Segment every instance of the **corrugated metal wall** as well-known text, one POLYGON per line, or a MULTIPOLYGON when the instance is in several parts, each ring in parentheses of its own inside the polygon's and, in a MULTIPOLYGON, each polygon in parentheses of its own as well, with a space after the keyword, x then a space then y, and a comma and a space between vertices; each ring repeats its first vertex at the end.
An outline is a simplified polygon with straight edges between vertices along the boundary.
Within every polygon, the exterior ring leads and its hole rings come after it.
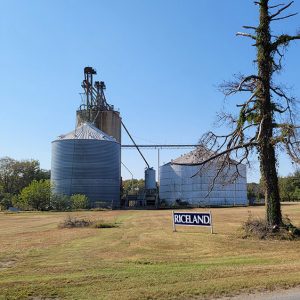
POLYGON ((69 140, 57 140, 52 142, 52 154, 51 181, 53 185, 53 193, 69 195, 76 194, 85 194, 91 202, 92 206, 97 206, 96 202, 102 203, 108 206, 119 206, 120 202, 120 144, 116 142, 101 140, 94 140, 73 139, 69 140))
POLYGON ((160 185, 159 194, 161 200, 165 200, 170 204, 174 204, 178 198, 179 200, 185 201, 194 206, 219 205, 248 205, 247 196, 246 171, 246 166, 242 165, 239 168, 240 173, 243 177, 238 177, 234 183, 226 184, 221 177, 216 179, 214 187, 209 196, 205 198, 209 190, 217 169, 212 167, 203 170, 199 175, 192 177, 194 175, 199 171, 199 166, 188 166, 167 164, 160 167, 160 185))

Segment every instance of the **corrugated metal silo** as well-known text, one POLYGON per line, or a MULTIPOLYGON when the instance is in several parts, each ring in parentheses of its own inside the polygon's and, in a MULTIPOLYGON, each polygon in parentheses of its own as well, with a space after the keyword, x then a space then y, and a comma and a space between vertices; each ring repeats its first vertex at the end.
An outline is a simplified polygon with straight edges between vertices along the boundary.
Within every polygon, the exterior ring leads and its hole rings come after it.
MULTIPOLYGON (((160 167, 160 186, 159 195, 161 200, 164 200, 170 204, 175 204, 177 200, 186 202, 193 206, 222 206, 226 205, 230 206, 235 205, 248 205, 247 196, 246 169, 246 165, 239 165, 238 168, 241 175, 232 183, 225 183, 223 177, 218 177, 215 181, 214 187, 208 196, 208 193, 217 171, 217 165, 211 164, 209 167, 205 168, 199 173, 199 166, 194 166, 180 165, 175 163, 193 163, 200 162, 205 156, 203 149, 197 149, 160 167)), ((236 171, 234 166, 234 168, 226 170, 229 177, 230 173, 236 171)))
POLYGON ((79 194, 85 194, 89 199, 93 207, 98 206, 107 206, 118 207, 120 203, 120 145, 116 140, 89 123, 84 123, 73 131, 65 135, 61 135, 58 139, 52 142, 51 182, 53 186, 53 193, 66 195, 79 194))

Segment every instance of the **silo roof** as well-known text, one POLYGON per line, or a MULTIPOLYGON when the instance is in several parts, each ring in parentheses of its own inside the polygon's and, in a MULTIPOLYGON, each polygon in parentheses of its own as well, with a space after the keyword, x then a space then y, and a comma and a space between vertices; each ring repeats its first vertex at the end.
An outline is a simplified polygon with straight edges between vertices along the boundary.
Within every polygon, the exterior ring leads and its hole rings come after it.
POLYGON ((189 152, 171 161, 171 164, 195 164, 200 163, 205 160, 211 157, 214 153, 206 148, 204 147, 199 146, 194 150, 189 152))
MULTIPOLYGON (((211 150, 209 150, 203 146, 196 146, 198 147, 194 150, 189 152, 173 160, 171 160, 170 164, 187 165, 199 164, 208 159, 209 159, 217 154, 218 153, 211 150)), ((220 157, 215 159, 218 164, 222 158, 223 157, 220 157)), ((231 159, 230 160, 233 164, 237 164, 236 160, 231 159)))
POLYGON ((99 129, 92 124, 90 123, 84 123, 78 127, 73 131, 69 132, 70 133, 60 135, 57 139, 58 140, 66 140, 81 139, 102 140, 111 141, 116 142, 116 139, 111 136, 110 136, 99 129))

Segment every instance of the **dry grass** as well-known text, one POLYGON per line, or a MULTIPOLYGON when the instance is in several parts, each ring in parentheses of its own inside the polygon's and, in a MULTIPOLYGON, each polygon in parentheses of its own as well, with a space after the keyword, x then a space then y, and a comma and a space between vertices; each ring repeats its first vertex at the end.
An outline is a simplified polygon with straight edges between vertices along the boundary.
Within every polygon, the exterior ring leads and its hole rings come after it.
MULTIPOLYGON (((244 291, 259 289, 270 289, 300 285, 300 241, 260 241, 242 238, 239 229, 242 223, 247 220, 249 209, 253 216, 263 217, 264 207, 212 209, 216 234, 211 235, 207 228, 191 228, 179 227, 176 233, 172 233, 171 218, 171 211, 103 211, 64 213, 38 213, 0 214, 0 299, 43 299, 47 298, 60 299, 177 299, 202 298, 234 294, 244 291), (68 214, 79 219, 100 219, 107 223, 120 223, 119 227, 106 230, 88 228, 58 229, 57 224, 64 220, 68 214)), ((300 226, 300 204, 283 205, 284 211, 296 226, 300 226)))

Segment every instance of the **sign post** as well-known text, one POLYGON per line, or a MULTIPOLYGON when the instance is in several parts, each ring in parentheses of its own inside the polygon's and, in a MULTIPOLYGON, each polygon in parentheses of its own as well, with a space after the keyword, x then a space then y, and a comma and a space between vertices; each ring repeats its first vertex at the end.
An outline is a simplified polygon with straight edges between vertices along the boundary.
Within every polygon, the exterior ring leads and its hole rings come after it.
POLYGON ((213 228, 212 215, 210 209, 209 211, 210 216, 211 230, 211 234, 213 234, 213 228))
POLYGON ((174 220, 174 211, 172 211, 172 222, 173 228, 173 232, 176 232, 176 228, 174 220))
POLYGON ((211 229, 211 234, 213 234, 213 230, 212 215, 211 211, 207 212, 192 212, 194 213, 186 212, 176 212, 172 211, 172 217, 173 231, 176 232, 176 225, 179 226, 199 226, 210 227, 211 229))

